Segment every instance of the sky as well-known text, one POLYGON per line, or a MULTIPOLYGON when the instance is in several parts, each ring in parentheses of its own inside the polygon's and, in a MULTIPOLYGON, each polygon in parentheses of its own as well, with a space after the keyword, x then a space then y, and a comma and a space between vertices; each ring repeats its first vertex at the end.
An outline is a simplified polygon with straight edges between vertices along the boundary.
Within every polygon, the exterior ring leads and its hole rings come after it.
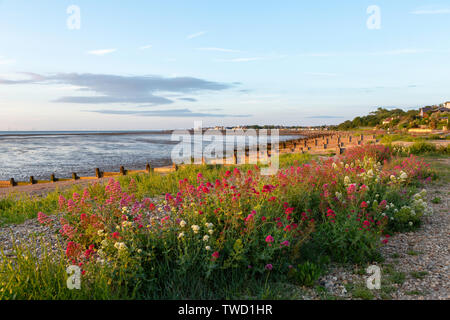
POLYGON ((378 107, 410 109, 450 101, 450 1, 403 0, 295 1, 216 1, 204 0, 178 1, 34 0, 0 0, 0 130, 137 130, 191 128, 195 121, 202 121, 203 126, 259 124, 300 125, 336 124, 373 111, 378 107))

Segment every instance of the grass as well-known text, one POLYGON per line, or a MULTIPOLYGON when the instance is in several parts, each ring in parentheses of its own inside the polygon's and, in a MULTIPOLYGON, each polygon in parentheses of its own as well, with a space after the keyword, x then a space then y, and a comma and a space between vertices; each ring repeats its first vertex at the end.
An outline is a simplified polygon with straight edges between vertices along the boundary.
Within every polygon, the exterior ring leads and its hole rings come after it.
POLYGON ((442 203, 442 201, 440 197, 435 197, 430 201, 434 204, 438 204, 442 203))
POLYGON ((428 275, 428 272, 424 271, 412 271, 414 272, 410 272, 410 275, 415 278, 417 279, 421 279, 425 278, 426 275, 428 275))
MULTIPOLYGON (((149 174, 135 174, 124 176, 115 177, 123 185, 128 185, 132 178, 136 181, 137 190, 136 194, 139 200, 145 197, 153 198, 161 196, 167 193, 175 193, 178 189, 179 181, 186 178, 191 182, 197 181, 197 174, 201 172, 207 181, 213 181, 222 175, 226 170, 233 170, 234 166, 208 165, 190 165, 188 166, 182 166, 175 172, 164 175, 153 172, 149 174)), ((59 190, 53 191, 44 196, 30 196, 26 194, 12 194, 4 198, 0 199, 0 226, 22 223, 29 219, 36 218, 39 211, 44 212, 47 214, 53 214, 57 212, 58 208, 58 199, 61 194, 66 197, 71 197, 74 192, 82 194, 83 187, 75 185, 63 191, 59 190)), ((280 167, 285 167, 302 164, 309 161, 313 158, 307 154, 282 154, 280 157, 280 167)), ((242 165, 238 167, 242 170, 249 170, 254 168, 254 165, 242 165)), ((103 187, 99 185, 90 185, 90 189, 103 187)))
POLYGON ((423 295, 423 293, 418 290, 413 290, 405 292, 407 295, 423 295))
MULTIPOLYGON (((133 292, 129 292, 126 283, 118 283, 113 289, 108 281, 108 275, 111 271, 106 268, 99 270, 88 270, 89 280, 95 290, 91 292, 84 287, 80 290, 68 291, 65 286, 66 270, 67 265, 62 262, 56 263, 50 256, 45 254, 43 260, 38 260, 32 249, 17 246, 15 249, 18 254, 14 264, 0 252, 0 299, 134 299, 133 292)), ((231 273, 221 275, 221 279, 213 279, 224 286, 215 291, 209 290, 211 286, 204 284, 192 277, 174 278, 168 281, 164 292, 149 293, 148 298, 156 298, 239 299, 287 299, 301 296, 301 292, 288 285, 288 281, 284 278, 268 281, 265 277, 248 279, 231 273), (188 296, 181 297, 177 295, 180 287, 190 287, 186 283, 197 284, 191 286, 188 296)), ((178 188, 179 180, 186 178, 191 182, 195 181, 200 171, 207 181, 213 181, 226 171, 234 168, 212 165, 193 165, 180 168, 177 172, 161 175, 153 173, 126 176, 118 178, 122 185, 127 186, 133 178, 136 182, 136 193, 138 200, 147 197, 158 197, 166 193, 174 193, 178 188)), ((54 191, 43 197, 13 196, 0 200, 0 225, 19 223, 36 216, 39 210, 49 214, 57 212, 59 191, 54 191)), ((389 277, 385 277, 387 285, 382 287, 380 295, 383 299, 389 299, 394 288, 389 284, 393 283, 402 284, 406 278, 405 273, 395 271, 392 265, 383 265, 383 272, 389 277)), ((280 167, 286 167, 307 162, 311 159, 309 155, 295 154, 288 154, 280 156, 280 167)), ((354 298, 369 300, 376 298, 373 292, 361 284, 353 286, 351 292, 354 298)), ((315 287, 322 299, 335 299, 337 298, 327 293, 325 288, 315 287)), ((67 197, 74 192, 82 193, 82 187, 74 186, 62 193, 67 197)), ((241 171, 254 168, 252 165, 240 166, 241 171)), ((362 274, 367 274, 362 266, 356 270, 362 274)), ((104 188, 100 185, 89 188, 104 188)), ((425 276, 417 272, 416 276, 425 276)))
POLYGON ((404 272, 395 271, 387 278, 392 282, 400 285, 404 283, 406 279, 406 276, 404 272))
POLYGON ((415 251, 411 249, 412 250, 408 250, 407 253, 409 255, 413 256, 417 256, 421 254, 421 252, 415 251))
POLYGON ((351 292, 353 298, 367 300, 372 300, 376 297, 375 296, 370 289, 361 284, 359 284, 354 287, 351 292))

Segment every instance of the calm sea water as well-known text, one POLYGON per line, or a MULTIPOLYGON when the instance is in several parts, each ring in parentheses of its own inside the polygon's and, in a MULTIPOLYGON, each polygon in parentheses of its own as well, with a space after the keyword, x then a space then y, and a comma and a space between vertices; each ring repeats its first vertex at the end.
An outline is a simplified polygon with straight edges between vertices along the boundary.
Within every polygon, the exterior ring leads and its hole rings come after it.
MULTIPOLYGON (((153 133, 149 132, 145 133, 121 134, 123 132, 104 132, 100 135, 96 131, 82 132, 0 132, 0 180, 8 180, 13 177, 18 181, 28 180, 30 175, 38 179, 48 179, 52 173, 61 178, 70 177, 72 172, 76 172, 80 176, 93 176, 97 167, 104 171, 118 171, 121 164, 127 169, 143 169, 148 161, 155 167, 171 164, 171 151, 179 141, 172 141, 170 134, 153 133)), ((280 141, 291 139, 300 136, 280 136, 280 141)), ((207 146, 210 142, 203 141, 203 147, 207 146)), ((221 137, 217 137, 220 142, 221 137)))

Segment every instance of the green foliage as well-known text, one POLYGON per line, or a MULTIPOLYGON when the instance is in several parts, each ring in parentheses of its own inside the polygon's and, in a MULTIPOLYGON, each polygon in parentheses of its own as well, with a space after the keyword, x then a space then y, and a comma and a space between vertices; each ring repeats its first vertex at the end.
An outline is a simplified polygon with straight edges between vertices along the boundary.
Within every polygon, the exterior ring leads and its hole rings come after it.
POLYGON ((294 268, 290 271, 292 277, 296 282, 297 284, 312 287, 315 283, 324 272, 323 266, 307 261, 305 263, 299 264, 294 268))
POLYGON ((353 129, 361 127, 374 127, 382 124, 383 120, 389 118, 393 118, 402 116, 406 116, 412 119, 416 118, 419 112, 413 110, 406 112, 400 109, 388 110, 384 108, 379 108, 375 111, 370 113, 369 115, 360 117, 361 116, 355 117, 352 121, 348 120, 341 124, 337 126, 337 130, 346 130, 353 129))

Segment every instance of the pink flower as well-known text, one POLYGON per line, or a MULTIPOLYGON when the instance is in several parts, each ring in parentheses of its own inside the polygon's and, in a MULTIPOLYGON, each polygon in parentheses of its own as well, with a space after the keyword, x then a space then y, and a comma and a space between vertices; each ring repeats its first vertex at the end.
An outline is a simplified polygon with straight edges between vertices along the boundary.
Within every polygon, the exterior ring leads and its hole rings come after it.
POLYGON ((212 259, 214 260, 218 259, 220 255, 219 252, 215 251, 212 255, 212 259))
POLYGON ((271 243, 274 242, 274 238, 270 235, 268 235, 265 240, 267 243, 271 243))
POLYGON ((39 223, 44 224, 50 224, 52 221, 52 219, 43 213, 42 212, 38 212, 38 218, 37 218, 39 222, 39 223))
POLYGON ((282 242, 281 241, 281 245, 288 247, 290 244, 291 243, 287 240, 286 240, 282 242))
POLYGON ((364 201, 363 201, 360 206, 362 207, 360 208, 367 208, 368 206, 368 204, 364 201))
POLYGON ((72 258, 70 257, 75 258, 79 255, 81 251, 81 247, 79 244, 72 241, 71 241, 67 243, 66 253, 67 257, 72 258))
POLYGON ((267 264, 265 267, 265 269, 270 271, 271 270, 273 269, 273 265, 271 264, 267 264))

